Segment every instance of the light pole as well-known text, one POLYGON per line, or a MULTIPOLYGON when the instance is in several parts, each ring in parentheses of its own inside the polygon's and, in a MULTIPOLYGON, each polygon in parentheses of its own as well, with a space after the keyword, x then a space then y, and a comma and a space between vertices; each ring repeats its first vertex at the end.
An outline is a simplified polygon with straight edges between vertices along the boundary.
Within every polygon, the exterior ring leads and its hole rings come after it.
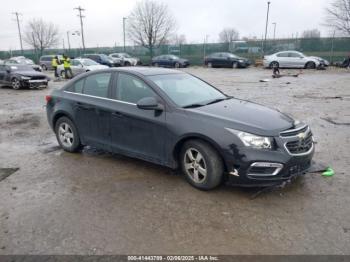
POLYGON ((123 18, 123 46, 124 52, 126 52, 125 39, 125 20, 128 18, 124 17, 123 18))
POLYGON ((84 9, 79 6, 79 7, 73 9, 80 11, 79 12, 79 14, 78 15, 80 19, 81 30, 82 42, 84 53, 85 51, 85 41, 84 37, 83 24, 83 18, 86 17, 82 15, 82 12, 86 10, 84 9))
POLYGON ((275 22, 271 24, 275 25, 274 26, 274 29, 273 38, 275 41, 276 33, 276 24, 278 23, 275 22))
POLYGON ((266 48, 266 41, 267 35, 268 23, 269 13, 270 3, 272 2, 268 1, 267 4, 268 4, 267 9, 266 23, 265 32, 264 42, 263 49, 263 55, 265 54, 266 48))
POLYGON ((206 45, 208 41, 209 35, 206 35, 204 39, 204 59, 206 55, 206 45))

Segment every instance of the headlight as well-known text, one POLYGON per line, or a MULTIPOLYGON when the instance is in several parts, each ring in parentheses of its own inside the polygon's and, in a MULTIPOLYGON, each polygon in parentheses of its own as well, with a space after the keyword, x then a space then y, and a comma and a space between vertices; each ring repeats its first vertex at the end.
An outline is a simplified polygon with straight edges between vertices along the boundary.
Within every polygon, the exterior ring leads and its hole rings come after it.
POLYGON ((273 138, 269 137, 265 137, 259 136, 245 132, 235 130, 233 129, 227 128, 225 129, 229 131, 232 133, 238 136, 245 146, 261 149, 270 149, 272 148, 273 138))
POLYGON ((243 63, 245 61, 241 59, 237 61, 241 62, 239 63, 243 63))
POLYGON ((32 77, 22 76, 21 75, 21 79, 24 80, 30 80, 31 78, 32 77))

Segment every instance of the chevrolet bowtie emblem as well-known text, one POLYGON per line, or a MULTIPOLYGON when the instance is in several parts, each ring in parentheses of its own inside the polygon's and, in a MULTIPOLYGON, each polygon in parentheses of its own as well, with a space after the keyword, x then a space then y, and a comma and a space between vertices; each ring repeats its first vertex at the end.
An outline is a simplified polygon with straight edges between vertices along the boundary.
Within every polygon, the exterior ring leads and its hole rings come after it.
POLYGON ((306 137, 306 133, 302 132, 304 133, 300 133, 297 135, 299 139, 304 139, 306 137))

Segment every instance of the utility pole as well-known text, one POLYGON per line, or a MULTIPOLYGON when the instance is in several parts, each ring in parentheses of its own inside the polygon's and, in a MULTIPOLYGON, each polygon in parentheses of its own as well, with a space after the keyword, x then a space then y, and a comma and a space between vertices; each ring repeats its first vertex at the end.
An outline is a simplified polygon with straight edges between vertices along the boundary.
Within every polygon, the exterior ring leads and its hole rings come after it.
POLYGON ((203 57, 205 58, 206 54, 206 46, 208 41, 209 35, 206 35, 204 39, 204 51, 203 49, 204 53, 203 51, 204 55, 203 57))
POLYGON ((73 9, 80 11, 79 12, 78 17, 80 17, 81 30, 82 42, 84 53, 85 51, 85 42, 84 38, 83 23, 83 18, 86 17, 82 15, 82 11, 85 11, 85 9, 84 9, 79 6, 79 7, 73 9))
POLYGON ((268 25, 269 13, 270 3, 272 2, 268 1, 267 4, 268 4, 267 9, 266 23, 265 32, 264 42, 263 55, 265 54, 266 48, 266 43, 267 33, 268 25))
POLYGON ((275 25, 274 26, 273 40, 275 40, 276 34, 276 24, 278 23, 275 22, 271 24, 275 25))
POLYGON ((69 37, 70 31, 67 31, 67 36, 68 48, 69 52, 71 49, 70 42, 70 38, 69 37))
POLYGON ((13 13, 16 17, 17 24, 18 28, 19 37, 20 41, 21 53, 23 56, 23 46, 21 32, 19 20, 19 17, 17 16, 21 15, 21 14, 17 12, 13 12, 13 13))
POLYGON ((128 18, 124 17, 123 18, 123 36, 124 48, 124 52, 126 52, 125 41, 125 20, 128 18))

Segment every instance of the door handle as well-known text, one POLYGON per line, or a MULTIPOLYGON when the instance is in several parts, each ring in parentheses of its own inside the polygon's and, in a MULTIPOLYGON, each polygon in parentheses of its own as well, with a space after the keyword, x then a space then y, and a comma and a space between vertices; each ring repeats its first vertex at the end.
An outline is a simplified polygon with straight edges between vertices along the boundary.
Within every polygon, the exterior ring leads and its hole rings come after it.
POLYGON ((123 117, 123 114, 119 112, 115 111, 117 112, 113 112, 112 115, 116 117, 123 117))
POLYGON ((77 106, 83 109, 90 110, 92 109, 92 107, 86 104, 79 102, 75 103, 77 104, 77 106))

